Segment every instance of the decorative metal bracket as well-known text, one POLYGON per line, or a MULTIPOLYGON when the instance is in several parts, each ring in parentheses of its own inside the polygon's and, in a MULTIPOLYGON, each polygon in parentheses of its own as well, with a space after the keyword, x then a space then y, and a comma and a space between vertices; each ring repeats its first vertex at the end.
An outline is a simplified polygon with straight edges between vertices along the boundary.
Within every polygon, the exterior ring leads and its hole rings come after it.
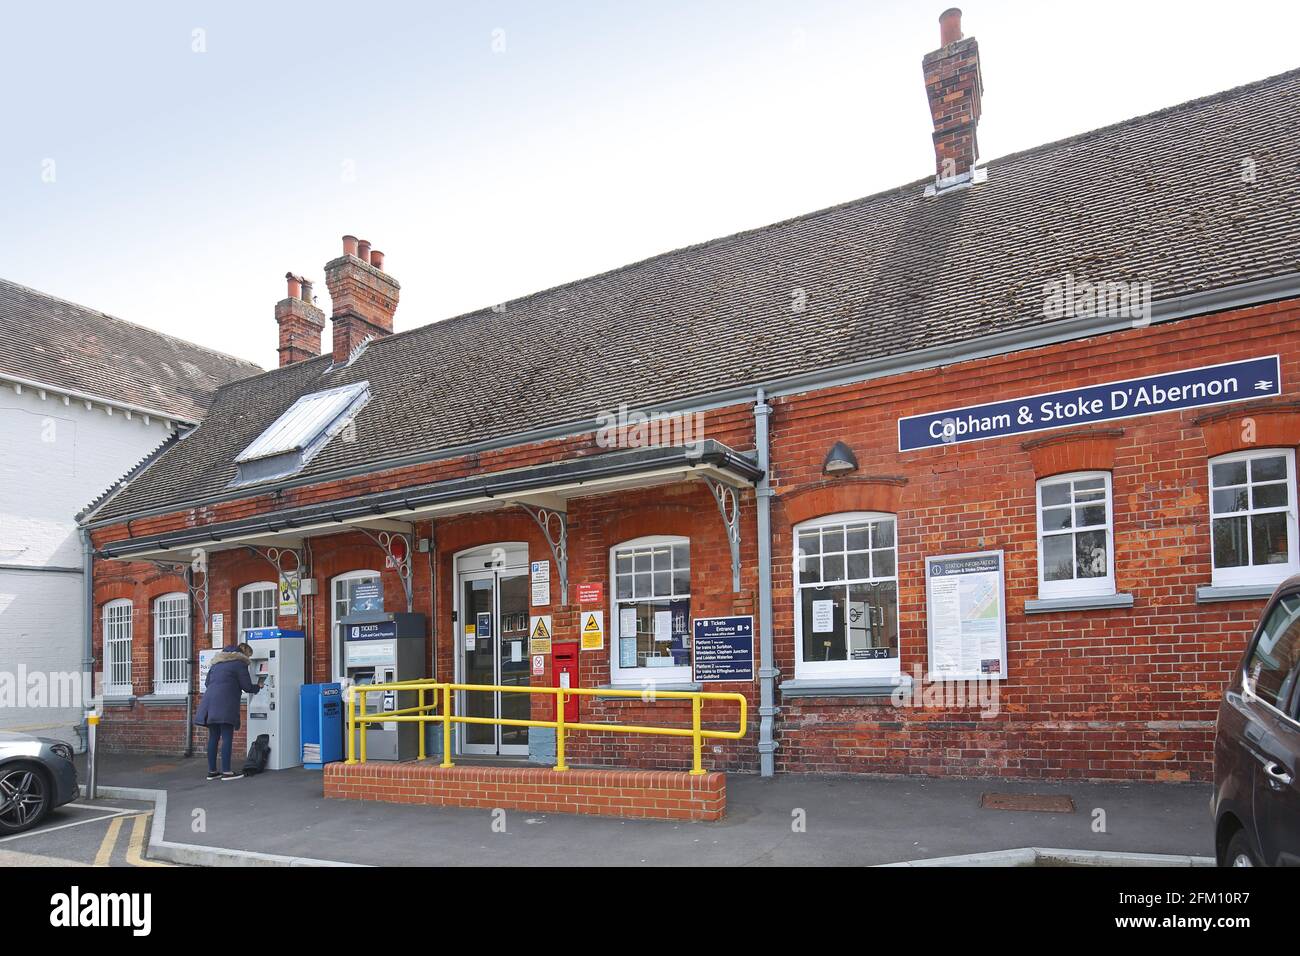
POLYGON ((569 600, 567 566, 567 537, 568 529, 566 513, 558 510, 517 502, 535 521, 544 535, 556 563, 560 589, 560 597, 559 606, 564 607, 568 605, 569 600))
POLYGON ((197 606, 202 614, 202 634, 206 641, 210 636, 209 593, 206 560, 196 556, 195 560, 187 565, 179 563, 156 561, 148 562, 160 570, 183 578, 192 607, 197 606))
MULTIPOLYGON (((263 549, 250 545, 246 545, 247 550, 251 553, 261 557, 269 563, 276 570, 277 602, 280 583, 285 573, 294 571, 298 572, 298 586, 300 592, 304 562, 302 552, 295 549, 284 549, 269 547, 263 549), (284 560, 290 556, 294 558, 293 567, 286 567, 284 560)), ((304 619, 304 610, 300 593, 295 593, 295 603, 297 607, 297 622, 302 626, 304 619)))
POLYGON ((414 528, 408 533, 382 531, 376 534, 365 528, 359 530, 372 540, 384 553, 386 566, 395 569, 404 590, 407 613, 413 613, 412 566, 412 554, 415 542, 414 528), (405 543, 404 554, 399 556, 394 547, 395 542, 400 539, 405 543))
POLYGON ((733 576, 733 592, 740 592, 740 500, 736 489, 732 486, 709 476, 702 476, 713 495, 717 504, 726 529, 731 553, 733 576))

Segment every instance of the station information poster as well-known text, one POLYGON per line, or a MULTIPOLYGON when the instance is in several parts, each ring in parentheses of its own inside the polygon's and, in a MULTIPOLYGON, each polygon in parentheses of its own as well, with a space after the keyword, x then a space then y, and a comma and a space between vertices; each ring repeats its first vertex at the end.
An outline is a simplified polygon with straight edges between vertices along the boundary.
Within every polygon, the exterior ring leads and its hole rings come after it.
POLYGON ((1003 551, 986 552, 926 558, 927 621, 929 681, 947 680, 1005 679, 1007 675, 1005 590, 1003 551))

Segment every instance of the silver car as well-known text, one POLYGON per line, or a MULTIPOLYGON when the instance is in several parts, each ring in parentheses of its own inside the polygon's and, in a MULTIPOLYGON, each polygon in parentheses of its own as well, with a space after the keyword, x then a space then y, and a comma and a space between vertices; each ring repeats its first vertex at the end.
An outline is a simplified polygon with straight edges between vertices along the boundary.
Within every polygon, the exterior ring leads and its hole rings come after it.
POLYGON ((79 794, 72 747, 65 742, 18 733, 0 732, 0 836, 6 836, 36 826, 52 809, 73 801, 79 794))

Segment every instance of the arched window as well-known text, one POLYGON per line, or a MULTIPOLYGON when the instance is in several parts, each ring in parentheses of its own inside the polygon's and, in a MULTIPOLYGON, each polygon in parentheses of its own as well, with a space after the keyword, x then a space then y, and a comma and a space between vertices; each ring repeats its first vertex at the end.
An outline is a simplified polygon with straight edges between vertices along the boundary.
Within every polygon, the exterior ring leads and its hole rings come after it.
POLYGON ((237 633, 239 641, 245 641, 244 634, 251 629, 276 626, 278 593, 277 585, 272 582, 258 582, 241 587, 237 593, 238 623, 237 633))
POLYGON ((1216 457, 1209 462, 1213 583, 1217 586, 1254 586, 1273 587, 1298 570, 1295 468, 1293 449, 1269 449, 1234 453, 1216 457))
POLYGON ((378 589, 382 605, 382 586, 380 573, 372 570, 357 570, 338 575, 332 579, 331 596, 332 671, 334 680, 340 680, 344 675, 344 664, 342 619, 350 613, 353 597, 359 587, 373 586, 378 589))
POLYGON ((153 607, 154 657, 154 694, 160 696, 179 696, 187 694, 191 688, 188 663, 190 635, 190 603, 188 594, 178 592, 163 595, 155 599, 153 607))
POLYGON ((688 538, 672 536, 649 536, 614 545, 610 552, 610 579, 612 583, 610 633, 614 636, 610 659, 612 682, 639 684, 649 680, 659 683, 689 682, 691 678, 690 544, 688 538))
POLYGON ((1111 475, 1106 470, 1057 475, 1037 482, 1039 598, 1047 599, 1114 594, 1116 589, 1113 567, 1113 516, 1111 475))
POLYGON ((105 604, 102 611, 103 621, 104 695, 109 696, 130 696, 133 692, 132 675, 133 606, 129 599, 117 599, 105 604))
POLYGON ((897 574, 896 516, 882 513, 848 513, 821 517, 798 524, 794 530, 794 553, 796 678, 857 677, 891 677, 900 673, 897 574))

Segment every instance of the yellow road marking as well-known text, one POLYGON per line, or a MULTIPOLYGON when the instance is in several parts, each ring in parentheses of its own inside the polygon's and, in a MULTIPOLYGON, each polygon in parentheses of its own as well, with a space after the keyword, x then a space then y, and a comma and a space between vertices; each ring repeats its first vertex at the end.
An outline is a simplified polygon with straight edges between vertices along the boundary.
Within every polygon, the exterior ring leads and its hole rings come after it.
POLYGON ((143 848, 146 826, 152 815, 151 812, 134 817, 133 826, 126 853, 126 861, 130 866, 151 867, 170 866, 166 863, 144 859, 143 854, 143 848))
POLYGON ((109 866, 121 828, 122 816, 111 818, 107 831, 94 860, 93 867, 105 867, 109 866))

